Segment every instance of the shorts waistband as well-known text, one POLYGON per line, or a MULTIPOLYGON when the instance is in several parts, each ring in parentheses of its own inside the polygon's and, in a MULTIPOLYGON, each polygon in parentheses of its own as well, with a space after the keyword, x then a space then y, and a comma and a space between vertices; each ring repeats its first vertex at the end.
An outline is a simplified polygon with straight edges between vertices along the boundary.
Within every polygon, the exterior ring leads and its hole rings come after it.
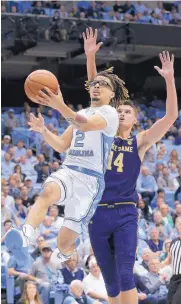
POLYGON ((88 175, 103 179, 104 178, 103 174, 100 173, 93 170, 92 170, 85 168, 77 166, 71 165, 63 165, 62 168, 66 168, 66 167, 72 170, 88 175))
POLYGON ((104 203, 98 204, 98 207, 106 207, 112 209, 110 208, 115 208, 121 206, 130 205, 134 205, 136 208, 136 204, 133 202, 117 202, 119 203, 108 204, 104 203))

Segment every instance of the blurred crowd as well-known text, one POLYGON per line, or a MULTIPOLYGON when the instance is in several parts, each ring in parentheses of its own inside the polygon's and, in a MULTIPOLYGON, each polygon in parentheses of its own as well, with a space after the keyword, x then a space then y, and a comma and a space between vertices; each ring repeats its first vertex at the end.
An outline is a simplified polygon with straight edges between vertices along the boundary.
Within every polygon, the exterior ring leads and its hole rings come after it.
POLYGON ((7 12, 16 13, 30 13, 38 15, 46 15, 51 16, 54 14, 54 18, 65 18, 69 17, 84 18, 89 18, 107 20, 136 22, 141 23, 164 24, 181 24, 181 5, 180 1, 173 1, 170 5, 165 2, 158 1, 154 9, 149 5, 149 1, 80 1, 72 1, 71 5, 65 6, 62 3, 62 1, 1 1, 1 12, 3 13, 7 12))
MULTIPOLYGON (((30 112, 42 113, 46 124, 51 131, 60 135, 67 126, 65 121, 53 111, 42 106, 35 109, 30 107, 27 102, 22 109, 16 108, 12 109, 8 108, 2 109, 2 128, 3 132, 2 145, 2 168, 1 217, 1 244, 2 248, 1 261, 8 273, 15 277, 15 284, 20 287, 22 298, 20 302, 25 303, 32 293, 28 290, 34 290, 34 297, 38 297, 37 303, 47 304, 52 291, 62 296, 60 303, 68 304, 79 303, 108 303, 108 298, 103 279, 92 250, 87 230, 81 235, 81 243, 76 252, 69 261, 61 265, 56 265, 49 262, 52 251, 56 246, 56 238, 63 221, 64 211, 64 206, 51 206, 43 222, 36 231, 35 237, 30 246, 30 251, 32 258, 32 265, 29 270, 26 265, 18 265, 15 261, 10 252, 7 252, 4 242, 4 235, 13 226, 20 227, 25 221, 27 214, 34 203, 41 190, 41 185, 50 174, 60 168, 64 155, 55 152, 47 146, 39 134, 28 131, 28 121, 30 112)), ((138 290, 140 303, 167 303, 168 286, 172 271, 170 266, 161 269, 161 262, 167 257, 171 240, 179 236, 179 231, 181 224, 181 109, 178 119, 160 142, 153 146, 145 155, 137 185, 139 196, 138 208, 139 212, 139 218, 138 233, 139 231, 137 258, 134 269, 136 286, 138 290)), ((132 95, 131 97, 138 105, 138 122, 134 130, 134 134, 150 127, 156 120, 162 118, 165 112, 165 102, 153 97, 148 107, 148 102, 145 97, 132 95)), ((1 274, 2 287, 6 288, 6 281, 1 274)), ((79 111, 82 107, 81 103, 76 110, 73 105, 69 104, 72 109, 79 111)))

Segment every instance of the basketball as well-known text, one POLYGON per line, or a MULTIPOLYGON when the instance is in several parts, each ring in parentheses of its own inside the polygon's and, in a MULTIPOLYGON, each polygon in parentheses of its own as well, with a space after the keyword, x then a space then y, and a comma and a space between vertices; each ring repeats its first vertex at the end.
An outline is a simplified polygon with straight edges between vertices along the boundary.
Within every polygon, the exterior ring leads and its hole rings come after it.
POLYGON ((26 94, 29 99, 34 102, 37 102, 36 97, 36 95, 38 95, 40 90, 41 90, 45 87, 49 88, 52 92, 52 93, 56 94, 57 93, 58 85, 58 81, 54 74, 46 70, 37 70, 28 75, 25 81, 24 88, 26 94))

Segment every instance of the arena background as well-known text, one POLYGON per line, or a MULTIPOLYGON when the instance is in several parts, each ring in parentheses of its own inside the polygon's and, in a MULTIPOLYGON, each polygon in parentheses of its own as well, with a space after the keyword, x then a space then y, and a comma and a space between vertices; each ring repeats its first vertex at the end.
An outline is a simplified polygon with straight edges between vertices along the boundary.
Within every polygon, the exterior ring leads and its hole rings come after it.
MULTIPOLYGON (((2 299, 10 304, 19 299, 20 293, 19 287, 14 287, 19 275, 14 278, 8 275, 7 267, 16 269, 15 265, 8 266, 9 255, 6 251, 3 237, 9 226, 5 227, 4 223, 7 219, 19 226, 24 222, 27 212, 36 199, 34 195, 40 191, 41 184, 50 173, 58 169, 66 155, 56 153, 44 143, 40 135, 29 132, 27 122, 30 111, 43 113, 47 125, 52 132, 61 135, 67 125, 66 121, 57 113, 53 110, 53 116, 49 115, 47 108, 38 107, 28 100, 24 92, 24 82, 29 73, 38 69, 45 69, 54 73, 59 81, 66 103, 75 110, 88 106, 89 102, 89 96, 84 86, 87 79, 82 33, 88 27, 98 28, 100 34, 104 22, 109 30, 109 37, 96 56, 98 71, 113 66, 115 73, 125 81, 131 97, 139 108, 138 118, 139 122, 134 131, 135 134, 147 128, 164 115, 166 94, 164 81, 153 67, 160 64, 158 55, 160 51, 167 50, 175 55, 175 76, 180 110, 181 102, 181 1, 166 1, 159 4, 155 1, 129 1, 132 6, 128 8, 123 0, 115 6, 115 1, 83 1, 1 1, 1 38, 2 112, 1 117, 2 139, 2 215, 1 219, 2 235, 2 276, 2 299), (18 175, 14 169, 17 164, 21 166, 22 173, 18 175), (53 17, 59 11, 60 19, 54 22, 53 17)), ((149 168, 149 173, 154 179, 151 200, 149 196, 144 196, 143 186, 138 185, 138 192, 143 194, 145 205, 140 214, 140 244, 136 270, 137 274, 142 278, 148 270, 142 262, 144 261, 143 252, 148 246, 151 226, 158 225, 155 212, 160 210, 165 233, 160 237, 160 241, 173 239, 178 233, 175 223, 176 218, 181 216, 181 189, 181 111, 179 111, 179 117, 162 141, 150 149, 145 158, 144 165, 149 168), (166 216, 160 207, 162 203, 169 207, 166 216), (166 167, 167 175, 163 174, 166 167), (157 193, 158 189, 164 190, 157 193), (161 197, 163 202, 158 202, 161 197)), ((48 298, 56 303, 61 303, 60 298, 63 288, 67 282, 65 277, 61 278, 62 272, 58 271, 48 279, 46 273, 41 278, 48 285, 38 284, 38 289, 42 297, 42 303, 48 303, 48 298)), ((54 248, 56 240, 57 230, 62 222, 63 208, 56 211, 56 207, 49 214, 37 232, 37 237, 42 234, 46 242, 54 248), (54 233, 49 235, 43 232, 51 228, 54 233), (59 212, 58 218, 56 212, 59 212)), ((91 252, 88 235, 86 234, 78 251, 79 259, 78 265, 87 272, 85 265, 86 256, 91 252)), ((159 256, 163 260, 167 255, 164 245, 159 256)), ((161 289, 155 291, 155 296, 157 300, 161 297, 161 289)), ((32 253, 38 245, 36 238, 30 252, 32 253)), ((150 290, 137 290, 141 293, 150 294, 150 290)), ((24 269, 19 272, 28 273, 31 269, 24 269)), ((140 299, 140 303, 152 303, 145 300, 140 299)), ((164 287, 167 288, 169 281, 169 275, 164 287)))

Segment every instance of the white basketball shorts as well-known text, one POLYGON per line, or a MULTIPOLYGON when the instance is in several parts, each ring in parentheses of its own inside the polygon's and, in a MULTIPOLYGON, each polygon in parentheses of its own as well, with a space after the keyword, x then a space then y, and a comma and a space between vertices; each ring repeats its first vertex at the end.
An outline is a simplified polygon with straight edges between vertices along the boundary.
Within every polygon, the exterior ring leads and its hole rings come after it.
MULTIPOLYGON (((56 172, 51 174, 44 182, 43 187, 51 182, 56 182, 59 186, 61 190, 61 197, 57 204, 62 204, 66 206, 64 211, 65 215, 63 226, 64 226, 80 234, 82 233, 82 225, 87 225, 92 217, 101 198, 105 187, 104 179, 99 177, 89 175, 84 173, 69 169, 68 166, 60 169, 56 172)), ((86 172, 89 172, 88 168, 86 172)))

